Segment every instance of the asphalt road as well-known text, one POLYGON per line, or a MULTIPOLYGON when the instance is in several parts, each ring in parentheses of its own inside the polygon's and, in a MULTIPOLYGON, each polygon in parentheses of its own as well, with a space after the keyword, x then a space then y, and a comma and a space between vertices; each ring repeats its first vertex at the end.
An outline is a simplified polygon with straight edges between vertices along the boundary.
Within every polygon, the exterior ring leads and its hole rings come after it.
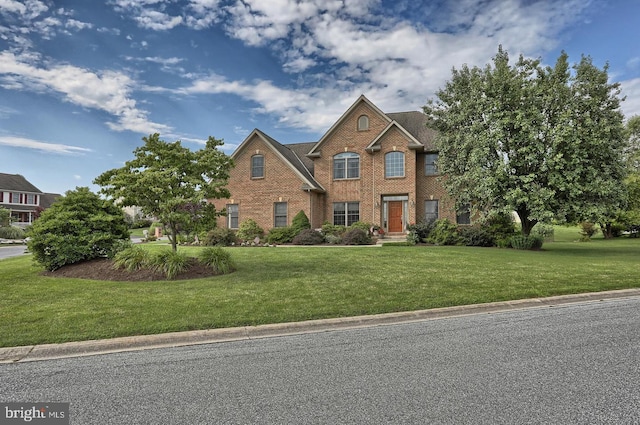
POLYGON ((0 364, 0 401, 37 402, 71 402, 71 424, 390 424, 640 424, 640 297, 633 298, 423 321, 416 323, 166 349, 24 363, 0 364))
POLYGON ((23 255, 25 254, 26 246, 24 245, 10 245, 6 246, 0 246, 0 259, 1 259, 23 255))

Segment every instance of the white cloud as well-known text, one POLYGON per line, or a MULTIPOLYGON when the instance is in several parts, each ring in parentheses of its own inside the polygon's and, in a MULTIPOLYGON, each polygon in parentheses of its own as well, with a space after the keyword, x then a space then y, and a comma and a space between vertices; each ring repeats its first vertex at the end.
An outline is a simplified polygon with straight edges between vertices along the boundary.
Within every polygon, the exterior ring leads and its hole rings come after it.
POLYGON ((76 155, 91 152, 91 149, 84 148, 60 144, 50 143, 29 139, 17 137, 0 136, 0 144, 2 145, 36 150, 48 153, 61 154, 71 154, 76 155))
POLYGON ((636 115, 640 115, 640 77, 635 79, 627 80, 621 82, 622 94, 624 96, 626 96, 626 100, 622 104, 621 108, 626 118, 629 118, 636 115))
POLYGON ((158 11, 150 10, 143 10, 140 15, 135 18, 141 27, 154 30, 168 30, 173 28, 182 23, 182 16, 172 16, 158 11))
POLYGON ((128 130, 145 134, 170 130, 167 126, 151 122, 147 118, 147 112, 138 108, 135 101, 131 95, 135 82, 125 74, 109 70, 98 73, 70 65, 54 65, 49 68, 40 67, 7 51, 0 53, 0 84, 9 89, 24 89, 43 92, 50 91, 62 93, 67 101, 83 107, 105 111, 116 118, 116 122, 107 122, 108 127, 118 131, 128 130))

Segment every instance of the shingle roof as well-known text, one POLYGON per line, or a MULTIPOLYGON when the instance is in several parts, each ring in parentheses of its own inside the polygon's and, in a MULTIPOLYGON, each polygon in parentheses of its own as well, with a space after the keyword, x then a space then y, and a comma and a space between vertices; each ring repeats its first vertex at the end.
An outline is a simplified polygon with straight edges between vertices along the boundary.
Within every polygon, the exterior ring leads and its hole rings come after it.
POLYGON ((49 208, 57 198, 61 197, 63 195, 57 194, 49 193, 45 193, 41 195, 40 200, 40 207, 44 208, 45 209, 49 208))
POLYGON ((436 151, 437 149, 434 142, 436 131, 427 127, 427 116, 421 112, 417 111, 410 111, 406 112, 386 113, 387 116, 399 124, 425 146, 424 151, 436 151))
POLYGON ((27 192, 39 194, 43 192, 26 180, 26 178, 21 175, 17 174, 12 174, 0 173, 0 190, 13 191, 27 192))

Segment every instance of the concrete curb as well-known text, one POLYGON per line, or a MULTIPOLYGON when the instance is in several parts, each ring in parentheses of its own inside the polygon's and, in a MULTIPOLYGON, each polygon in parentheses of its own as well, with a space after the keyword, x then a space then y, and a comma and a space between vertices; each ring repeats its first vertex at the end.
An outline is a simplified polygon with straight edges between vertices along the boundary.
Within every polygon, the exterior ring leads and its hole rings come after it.
POLYGON ((307 321, 264 325, 146 335, 87 341, 0 348, 0 363, 26 362, 151 349, 226 342, 300 334, 387 325, 485 313, 493 313, 519 309, 550 307, 574 303, 582 303, 640 296, 640 288, 611 291, 558 296, 440 308, 425 310, 307 321))

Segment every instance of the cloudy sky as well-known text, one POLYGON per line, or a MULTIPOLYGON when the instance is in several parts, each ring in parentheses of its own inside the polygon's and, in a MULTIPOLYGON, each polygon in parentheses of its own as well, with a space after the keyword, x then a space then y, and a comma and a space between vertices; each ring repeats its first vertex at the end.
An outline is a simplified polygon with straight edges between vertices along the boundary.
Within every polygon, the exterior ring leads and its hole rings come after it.
POLYGON ((102 172, 124 165, 144 136, 158 131, 166 141, 180 140, 191 149, 199 149, 209 135, 223 139, 228 154, 256 127, 283 143, 316 141, 362 93, 386 112, 418 110, 450 76, 452 67, 488 64, 501 43, 514 60, 520 53, 553 64, 563 49, 572 63, 580 60, 580 54, 590 55, 599 68, 609 62, 611 80, 620 82, 627 98, 622 107, 627 118, 640 112, 640 0, 102 0, 0 0, 0 172, 21 174, 44 192, 62 193, 81 185, 97 190, 91 181, 102 172))

